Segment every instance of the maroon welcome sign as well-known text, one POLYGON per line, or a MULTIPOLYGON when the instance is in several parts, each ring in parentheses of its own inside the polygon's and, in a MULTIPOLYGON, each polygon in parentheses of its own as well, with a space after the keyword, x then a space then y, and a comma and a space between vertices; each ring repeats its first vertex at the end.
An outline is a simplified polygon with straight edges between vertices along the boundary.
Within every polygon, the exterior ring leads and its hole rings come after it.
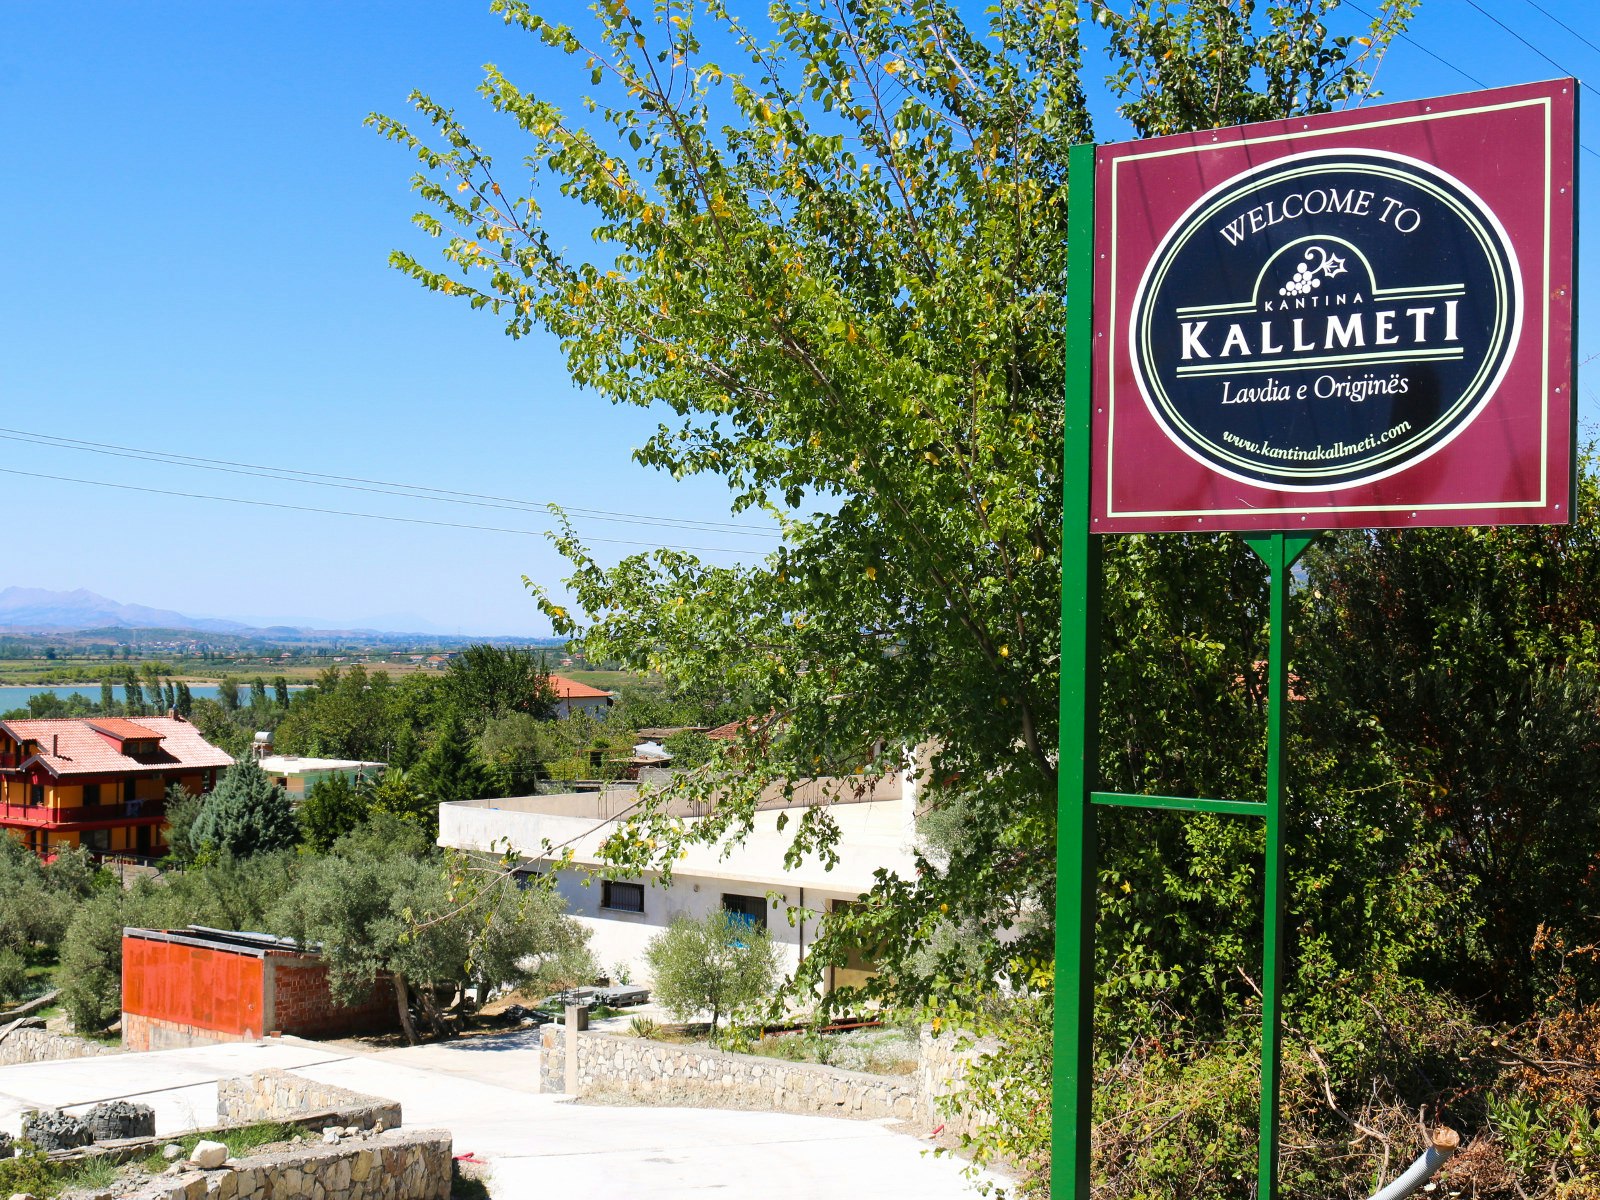
POLYGON ((1556 81, 1101 147, 1096 156, 1096 257, 1092 529, 1099 533, 1565 523, 1571 516, 1575 446, 1573 386, 1575 80, 1556 81))

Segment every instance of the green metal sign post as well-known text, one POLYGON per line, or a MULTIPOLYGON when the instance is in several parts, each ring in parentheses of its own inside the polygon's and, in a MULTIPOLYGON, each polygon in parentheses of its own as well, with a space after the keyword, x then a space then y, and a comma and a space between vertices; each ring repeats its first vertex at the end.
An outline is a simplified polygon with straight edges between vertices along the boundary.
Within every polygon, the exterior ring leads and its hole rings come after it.
POLYGON ((1090 799, 1098 755, 1100 652, 1099 634, 1102 581, 1100 540, 1090 534, 1091 376, 1093 353, 1092 299, 1094 272, 1094 145, 1072 147, 1069 158, 1069 267, 1064 428, 1061 685, 1058 818, 1052 1113, 1052 1195, 1060 1200, 1089 1200, 1092 1115, 1096 817, 1090 799))
POLYGON ((1249 534, 1245 539, 1268 568, 1270 589, 1266 776, 1264 800, 1197 799, 1093 791, 1097 770, 1100 675, 1101 541, 1090 532, 1091 380, 1094 335, 1092 303, 1095 261, 1093 204, 1095 147, 1088 145, 1071 150, 1068 179, 1073 208, 1070 224, 1064 470, 1062 629, 1056 921, 1057 935, 1054 1043, 1052 1194, 1062 1200, 1089 1200, 1093 1077, 1094 943, 1096 919, 1096 807, 1122 807, 1254 817, 1265 821, 1260 1136, 1257 1197, 1267 1200, 1277 1197, 1283 947, 1284 871, 1285 707, 1288 691, 1287 596, 1291 567, 1318 534, 1299 531, 1249 534))

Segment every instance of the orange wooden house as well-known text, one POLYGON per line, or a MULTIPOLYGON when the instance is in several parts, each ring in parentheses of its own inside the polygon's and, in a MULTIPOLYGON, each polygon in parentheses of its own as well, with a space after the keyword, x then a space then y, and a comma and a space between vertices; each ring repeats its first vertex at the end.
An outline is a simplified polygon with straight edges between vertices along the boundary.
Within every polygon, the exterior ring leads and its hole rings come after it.
POLYGON ((138 718, 79 718, 0 721, 0 825, 47 861, 61 849, 82 846, 97 855, 159 856, 165 853, 165 793, 174 782, 191 794, 207 793, 234 759, 205 740, 191 723, 177 716, 138 718))

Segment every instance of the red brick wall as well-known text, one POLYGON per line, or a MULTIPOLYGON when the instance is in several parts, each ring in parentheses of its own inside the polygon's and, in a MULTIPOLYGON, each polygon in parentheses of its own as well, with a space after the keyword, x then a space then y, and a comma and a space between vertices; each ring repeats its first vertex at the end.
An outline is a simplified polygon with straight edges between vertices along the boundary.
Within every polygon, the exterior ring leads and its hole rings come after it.
POLYGON ((387 977, 381 977, 364 1000, 352 1006, 339 1006, 332 1000, 327 967, 320 962, 299 956, 270 954, 266 962, 270 973, 271 1029, 287 1034, 308 1037, 327 1037, 395 1028, 398 1022, 393 986, 387 977))

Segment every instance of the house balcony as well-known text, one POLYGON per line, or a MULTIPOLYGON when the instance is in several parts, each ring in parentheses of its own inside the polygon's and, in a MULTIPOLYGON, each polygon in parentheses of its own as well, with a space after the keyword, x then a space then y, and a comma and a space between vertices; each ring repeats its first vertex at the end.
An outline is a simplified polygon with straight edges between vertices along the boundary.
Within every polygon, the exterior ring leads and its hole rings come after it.
POLYGON ((165 800, 143 800, 112 804, 59 807, 47 805, 15 804, 0 804, 0 824, 57 829, 70 829, 101 824, 132 824, 159 823, 165 819, 165 800))

